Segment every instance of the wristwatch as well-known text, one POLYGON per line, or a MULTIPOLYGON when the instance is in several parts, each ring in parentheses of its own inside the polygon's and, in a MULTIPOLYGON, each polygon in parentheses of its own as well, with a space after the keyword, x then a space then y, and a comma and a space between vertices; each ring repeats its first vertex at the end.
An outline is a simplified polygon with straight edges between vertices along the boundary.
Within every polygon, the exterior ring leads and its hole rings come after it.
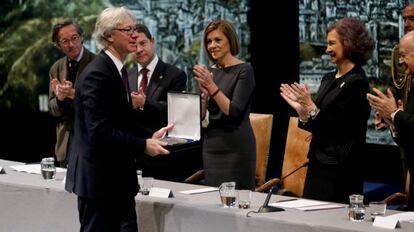
POLYGON ((308 113, 308 118, 312 119, 312 120, 316 117, 319 112, 319 109, 316 107, 312 108, 308 113))

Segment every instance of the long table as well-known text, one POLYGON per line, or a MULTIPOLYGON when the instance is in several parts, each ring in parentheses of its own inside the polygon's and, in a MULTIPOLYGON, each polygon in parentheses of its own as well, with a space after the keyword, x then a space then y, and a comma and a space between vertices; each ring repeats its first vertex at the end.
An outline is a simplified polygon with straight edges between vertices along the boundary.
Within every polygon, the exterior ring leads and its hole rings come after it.
MULTIPOLYGON (((227 231, 257 231, 261 232, 272 231, 287 231, 291 232, 300 231, 362 231, 366 232, 375 231, 389 231, 389 230, 373 227, 371 221, 366 221, 358 223, 349 221, 346 208, 304 212, 293 209, 287 209, 283 212, 265 213, 258 214, 252 213, 250 218, 245 216, 249 210, 257 210, 265 200, 266 194, 258 193, 253 193, 251 209, 221 208, 218 191, 191 195, 181 194, 180 191, 200 188, 204 186, 156 180, 153 186, 171 189, 174 194, 173 198, 160 198, 145 196, 136 196, 139 228, 140 232, 196 232, 212 231, 216 232, 227 231)), ((53 181, 44 181, 40 175, 17 172, 8 167, 19 163, 0 159, 0 166, 6 169, 6 174, 0 174, 0 231, 11 231, 15 232, 26 231, 38 232, 59 231, 77 231, 79 227, 76 196, 64 191, 62 180, 63 174, 57 175, 57 179, 53 181)), ((414 223, 403 223, 398 231, 414 231, 414 223)), ((284 199, 284 196, 272 195, 271 202, 284 199)), ((388 210, 387 215, 397 213, 397 211, 388 210)))

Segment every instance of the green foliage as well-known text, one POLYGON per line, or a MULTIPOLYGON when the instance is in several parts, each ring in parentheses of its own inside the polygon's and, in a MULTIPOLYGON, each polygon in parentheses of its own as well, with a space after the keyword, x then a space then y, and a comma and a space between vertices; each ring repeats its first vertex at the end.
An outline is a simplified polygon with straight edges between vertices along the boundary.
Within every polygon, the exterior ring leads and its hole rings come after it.
POLYGON ((95 22, 97 14, 104 8, 104 4, 102 0, 80 0, 76 1, 60 0, 49 1, 45 0, 19 1, 9 0, 4 3, 0 9, 0 15, 4 16, 0 21, 0 109, 36 110, 38 103, 38 94, 48 94, 49 77, 48 73, 51 66, 62 54, 53 45, 51 41, 51 29, 53 24, 64 18, 73 18, 78 21, 81 26, 84 30, 84 37, 87 41, 93 32, 95 22))

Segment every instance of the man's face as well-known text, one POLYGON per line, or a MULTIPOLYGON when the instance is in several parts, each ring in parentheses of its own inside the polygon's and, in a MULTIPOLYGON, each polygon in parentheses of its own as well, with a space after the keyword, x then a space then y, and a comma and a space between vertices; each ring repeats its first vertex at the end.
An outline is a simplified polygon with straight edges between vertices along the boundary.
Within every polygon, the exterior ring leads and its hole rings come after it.
POLYGON ((409 43, 412 42, 412 37, 411 40, 406 38, 404 36, 400 43, 400 48, 399 52, 400 58, 399 57, 400 64, 404 65, 406 68, 406 74, 413 74, 414 72, 414 46, 409 43))
POLYGON ((151 62, 154 57, 155 51, 154 39, 150 39, 143 33, 137 33, 137 51, 133 54, 133 58, 134 58, 136 62, 145 67, 151 62))
POLYGON ((114 28, 109 38, 108 39, 112 42, 111 46, 120 57, 122 61, 126 56, 128 54, 136 51, 137 45, 136 47, 136 42, 137 34, 135 29, 135 25, 132 19, 129 19, 124 22, 119 24, 116 28, 114 28))
POLYGON ((71 59, 76 59, 79 55, 81 51, 82 45, 82 38, 78 33, 74 25, 68 25, 66 26, 61 28, 58 33, 58 39, 57 44, 59 49, 67 56, 71 59))
POLYGON ((404 22, 404 30, 405 34, 413 30, 414 30, 414 5, 410 5, 405 8, 404 9, 402 15, 404 22))

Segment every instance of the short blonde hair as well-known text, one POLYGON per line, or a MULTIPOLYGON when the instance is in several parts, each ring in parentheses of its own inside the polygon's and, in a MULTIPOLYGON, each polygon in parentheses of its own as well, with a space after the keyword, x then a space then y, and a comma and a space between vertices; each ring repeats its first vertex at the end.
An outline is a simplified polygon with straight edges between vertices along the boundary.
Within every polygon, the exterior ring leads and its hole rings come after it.
POLYGON ((127 8, 123 6, 124 7, 112 7, 104 9, 99 15, 96 22, 95 27, 95 33, 96 37, 97 45, 99 49, 104 49, 108 47, 109 43, 107 39, 108 35, 110 35, 113 29, 126 20, 131 19, 136 25, 136 19, 133 13, 127 8))

